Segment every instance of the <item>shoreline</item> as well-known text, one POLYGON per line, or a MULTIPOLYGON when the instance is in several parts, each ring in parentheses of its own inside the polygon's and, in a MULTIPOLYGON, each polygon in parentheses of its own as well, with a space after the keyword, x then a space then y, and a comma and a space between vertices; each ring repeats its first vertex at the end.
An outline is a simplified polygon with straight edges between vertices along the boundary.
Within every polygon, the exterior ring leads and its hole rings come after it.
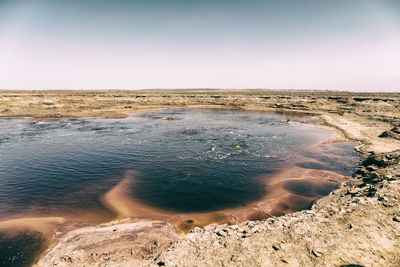
MULTIPOLYGON (((252 256, 253 263, 257 266, 266 263, 277 265, 285 265, 286 262, 296 266, 296 255, 302 260, 301 264, 316 263, 324 265, 329 263, 327 255, 330 253, 319 251, 325 249, 310 249, 305 251, 298 248, 302 242, 292 244, 293 248, 296 247, 301 254, 287 255, 283 258, 276 259, 269 251, 272 246, 272 253, 278 254, 284 250, 285 245, 282 244, 266 246, 271 242, 265 240, 264 248, 269 253, 267 257, 261 257, 264 262, 256 261, 257 255, 253 253, 246 255, 236 252, 237 259, 233 260, 224 258, 230 247, 230 243, 236 246, 242 246, 244 241, 248 242, 248 239, 254 239, 254 244, 247 244, 251 247, 260 241, 257 238, 268 233, 268 237, 272 240, 274 236, 280 235, 283 230, 288 228, 282 224, 292 224, 292 218, 300 216, 301 220, 307 220, 311 217, 315 216, 322 212, 326 212, 326 208, 330 206, 334 203, 342 205, 346 199, 348 190, 354 190, 354 179, 350 179, 343 184, 341 188, 334 191, 327 196, 323 197, 316 202, 310 211, 301 211, 278 217, 275 217, 260 221, 254 222, 246 222, 236 225, 214 225, 206 226, 204 229, 196 228, 190 233, 184 237, 178 236, 169 237, 173 244, 169 244, 168 238, 161 240, 160 245, 151 246, 154 251, 153 256, 147 255, 145 260, 141 259, 134 259, 136 265, 147 265, 152 266, 152 260, 160 267, 162 262, 168 266, 187 266, 199 264, 209 265, 236 264, 250 262, 248 257, 252 256), (230 240, 226 246, 220 243, 221 239, 230 240), (211 252, 210 256, 208 256, 200 249, 204 244, 204 251, 211 252), (191 253, 201 259, 201 261, 194 260, 193 256, 187 254, 191 253), (275 221, 282 222, 281 226, 277 228, 275 221), (243 234, 242 227, 247 228, 246 232, 251 234, 243 234), (236 238, 230 238, 231 232, 235 234, 236 238), (216 261, 221 257, 225 259, 222 261, 216 261), (272 228, 278 233, 272 233, 272 228), (207 236, 211 236, 206 240, 203 238, 207 236), (306 260, 303 255, 303 254, 308 256, 306 260), (253 231, 254 227, 259 230, 253 231), (321 263, 322 258, 325 261, 321 263), (306 261, 309 259, 313 261, 306 261), (209 257, 215 257, 214 259, 209 257)), ((318 107, 313 110, 303 111, 304 107, 309 107, 316 103, 311 103, 314 99, 304 103, 300 108, 297 103, 298 99, 291 101, 286 101, 288 106, 283 109, 279 105, 275 108, 263 106, 255 100, 255 103, 249 102, 245 106, 233 107, 234 109, 247 110, 255 109, 257 111, 300 113, 318 117, 324 122, 324 125, 319 125, 319 127, 334 129, 340 135, 349 140, 358 142, 361 144, 357 147, 357 151, 363 154, 368 154, 374 156, 378 153, 383 153, 390 154, 390 152, 400 148, 400 141, 395 139, 378 138, 378 135, 385 131, 389 130, 397 123, 396 118, 399 118, 400 111, 395 108, 390 110, 385 107, 381 113, 388 112, 392 112, 387 116, 386 121, 382 121, 382 115, 376 117, 375 119, 371 118, 371 114, 364 115, 360 115, 356 105, 354 110, 349 110, 342 114, 340 108, 334 107, 337 109, 335 113, 324 110, 318 110, 318 107)), ((47 266, 51 259, 56 259, 63 250, 61 239, 66 238, 72 238, 71 231, 63 236, 54 246, 43 254, 39 260, 38 266, 47 266), (62 249, 56 253, 55 248, 62 249)), ((90 263, 86 262, 90 266, 96 266, 100 264, 107 264, 107 266, 122 266, 117 264, 128 263, 126 256, 114 260, 109 256, 104 256, 102 259, 94 260, 90 263)), ((110 222, 110 224, 117 223, 115 227, 125 225, 123 230, 110 231, 109 238, 117 234, 114 232, 120 232, 124 235, 131 234, 133 230, 127 230, 130 226, 134 229, 139 222, 129 223, 129 226, 124 224, 126 221, 118 222, 110 222)), ((153 232, 155 227, 159 227, 158 222, 153 226, 153 222, 147 222, 146 233, 153 232)), ((162 108, 202 108, 199 105, 195 106, 187 105, 182 106, 167 106, 162 108)), ((168 225, 156 229, 162 229, 160 233, 166 236, 171 233, 168 225)), ((59 260, 60 266, 72 266, 67 257, 66 260, 59 260)), ((399 105, 400 94, 391 94, 396 96, 393 101, 399 105)), ((91 235, 92 231, 96 231, 100 228, 96 227, 91 230, 89 226, 86 236, 91 235)), ((231 109, 232 105, 228 104, 221 107, 220 105, 217 109, 231 109)), ((396 248, 393 250, 398 252, 398 240, 395 241, 396 248)), ((82 238, 86 235, 83 231, 78 233, 82 238)), ((151 110, 160 108, 154 106, 145 110, 151 110)), ((382 261, 389 264, 386 266, 391 266, 392 261, 382 261)), ((356 264, 355 259, 352 259, 349 264, 356 264)), ((360 199, 368 198, 368 196, 360 195, 360 199)), ((209 108, 214 106, 210 104, 209 106, 205 105, 203 108, 209 108)), ((70 251, 76 250, 76 247, 69 247, 70 251)), ((117 114, 116 111, 108 111, 113 115, 117 114)), ((354 211, 357 211, 357 205, 362 208, 365 207, 357 204, 354 211)), ((299 234, 293 229, 293 235, 299 234)), ((313 240, 315 244, 322 240, 313 240)), ((213 94, 218 93, 214 91, 207 92, 213 94)), ((262 91, 263 96, 269 92, 262 91)), ((134 111, 145 111, 139 108, 134 111)), ((332 215, 328 215, 331 217, 335 215, 336 209, 332 215)), ((335 222, 334 218, 330 218, 331 222, 335 222)), ((357 253, 357 251, 353 247, 353 253, 357 253)), ((345 264, 346 260, 342 260, 341 264, 345 264)), ((64 254, 69 250, 65 247, 64 254)), ((322 102, 326 102, 325 95, 322 102)), ((385 97, 388 94, 379 94, 385 97)), ((338 261, 335 258, 331 263, 338 261)), ((398 208, 398 203, 393 204, 398 208)), ((305 227, 305 222, 300 225, 305 227)), ((365 228, 362 228, 364 232, 360 231, 365 234, 365 228)), ((271 98, 274 102, 277 98, 271 98)), ((71 261, 75 257, 70 256, 71 261)), ((187 95, 193 94, 190 91, 187 95)), ((64 118, 62 117, 51 117, 54 118, 64 118)), ((357 194, 363 191, 359 191, 354 194, 357 194)), ((356 96, 346 96, 354 98, 356 96)), ((381 168, 382 167, 378 167, 378 172, 381 168)), ((367 175, 365 172, 362 177, 367 175)), ((395 256, 393 259, 398 260, 395 256)), ((362 102, 371 100, 363 100, 362 102)), ((328 110, 330 105, 327 105, 328 110)), ((1 116, 5 115, 4 112, 1 116)), ((362 178, 358 178, 358 181, 362 178)))

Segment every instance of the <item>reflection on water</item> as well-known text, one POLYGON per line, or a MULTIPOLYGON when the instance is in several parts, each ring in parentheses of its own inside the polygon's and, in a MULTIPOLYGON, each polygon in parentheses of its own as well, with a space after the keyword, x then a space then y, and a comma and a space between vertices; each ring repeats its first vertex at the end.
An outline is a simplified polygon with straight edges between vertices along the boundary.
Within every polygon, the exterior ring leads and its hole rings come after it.
MULTIPOLYGON (((120 182, 128 170, 135 170, 134 181, 127 184, 124 193, 144 205, 168 212, 183 213, 211 212, 236 208, 262 200, 266 195, 273 194, 274 189, 267 186, 269 180, 289 166, 296 166, 303 169, 324 170, 346 175, 351 174, 359 157, 354 153, 352 144, 329 144, 315 148, 321 143, 329 139, 332 133, 284 115, 257 112, 175 109, 140 113, 126 119, 117 120, 93 118, 30 121, 18 119, 0 119, 0 220, 17 217, 69 216, 88 223, 111 220, 117 214, 103 202, 105 194, 120 182)), ((287 193, 288 208, 283 207, 278 210, 288 211, 304 208, 316 197, 327 194, 336 187, 338 183, 319 184, 306 180, 288 181, 278 186, 287 193)), ((248 218, 265 218, 265 210, 251 213, 248 218)), ((0 258, 9 255, 0 248, 0 258)))

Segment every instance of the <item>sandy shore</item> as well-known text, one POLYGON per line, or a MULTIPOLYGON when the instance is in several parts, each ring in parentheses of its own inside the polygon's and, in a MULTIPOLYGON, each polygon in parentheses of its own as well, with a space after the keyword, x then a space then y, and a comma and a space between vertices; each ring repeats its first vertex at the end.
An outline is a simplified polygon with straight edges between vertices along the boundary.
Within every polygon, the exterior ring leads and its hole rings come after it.
MULTIPOLYGON (((370 266, 397 266, 400 262, 400 225, 395 218, 400 219, 398 199, 400 195, 398 161, 400 157, 395 150, 400 149, 400 137, 396 128, 400 123, 400 94, 360 94, 337 92, 275 91, 251 90, 247 91, 209 90, 171 91, 148 90, 144 91, 33 91, 0 91, 0 116, 7 117, 54 118, 99 116, 107 118, 123 118, 134 112, 152 109, 177 107, 258 110, 313 116, 324 122, 320 127, 334 128, 342 137, 359 143, 357 150, 374 158, 378 157, 375 163, 360 167, 360 172, 344 183, 341 188, 316 202, 311 211, 304 211, 254 222, 246 222, 236 225, 209 225, 204 228, 196 228, 188 235, 178 234, 169 223, 152 221, 136 222, 125 219, 96 227, 83 228, 54 236, 54 243, 38 262, 38 266, 74 266, 78 265, 93 266, 160 265, 175 266, 248 266, 281 265, 298 266, 311 265, 330 266, 356 264, 370 266), (378 176, 379 180, 362 182, 370 176, 378 176), (378 159, 390 155, 388 159, 378 159)), ((119 204, 112 207, 122 214, 127 212, 119 204)), ((254 218, 260 219, 261 215, 254 218)))

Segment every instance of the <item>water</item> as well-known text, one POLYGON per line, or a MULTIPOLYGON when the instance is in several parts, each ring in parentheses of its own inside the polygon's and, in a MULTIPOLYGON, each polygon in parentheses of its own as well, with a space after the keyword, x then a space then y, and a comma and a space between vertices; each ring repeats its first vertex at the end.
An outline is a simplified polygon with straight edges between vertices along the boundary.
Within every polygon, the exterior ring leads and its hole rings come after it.
MULTIPOLYGON (((173 212, 206 212, 238 207, 260 200, 269 192, 265 185, 265 178, 279 172, 292 163, 306 169, 330 170, 345 175, 351 175, 359 157, 353 150, 353 144, 332 144, 327 151, 313 151, 314 146, 331 138, 332 131, 318 128, 300 119, 271 113, 234 111, 217 111, 182 109, 173 109, 138 113, 126 119, 110 120, 95 118, 30 121, 19 119, 0 119, 0 220, 24 216, 52 216, 62 214, 77 214, 89 211, 110 219, 115 215, 103 205, 102 196, 122 180, 127 170, 135 170, 135 182, 128 191, 133 198, 146 205, 173 212)), ((298 186, 290 183, 285 185, 287 191, 300 195, 325 195, 336 186, 311 190, 309 186, 298 186)))

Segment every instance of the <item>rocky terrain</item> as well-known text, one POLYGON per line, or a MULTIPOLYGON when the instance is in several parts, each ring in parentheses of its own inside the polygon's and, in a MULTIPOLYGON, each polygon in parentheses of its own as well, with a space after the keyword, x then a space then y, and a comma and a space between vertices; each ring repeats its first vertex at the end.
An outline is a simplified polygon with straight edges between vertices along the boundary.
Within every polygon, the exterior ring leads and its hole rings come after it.
POLYGON ((68 234, 39 262, 39 266, 107 266, 111 264, 114 266, 138 266, 144 264, 156 254, 158 254, 179 239, 178 235, 169 223, 158 221, 141 221, 143 222, 129 223, 114 222, 107 226, 84 228, 73 231, 68 234))
POLYGON ((151 90, 119 91, 115 90, 105 91, 0 91, 0 116, 4 117, 13 116, 23 116, 41 118, 100 116, 108 118, 114 117, 116 118, 129 116, 132 112, 150 109, 180 107, 203 108, 219 108, 257 110, 280 112, 294 112, 298 114, 322 114, 327 113, 332 114, 347 115, 351 114, 383 122, 400 123, 400 119, 397 115, 400 108, 400 93, 360 93, 329 91, 252 90, 206 90, 151 90))
POLYGON ((400 114, 400 94, 331 92, 327 91, 279 91, 257 90, 242 91, 226 90, 165 90, 145 90, 141 91, 0 91, 0 115, 4 117, 22 117, 45 118, 100 116, 107 118, 123 118, 134 112, 143 110, 174 107, 258 110, 290 113, 300 116, 312 116, 324 123, 319 126, 333 128, 345 138, 359 143, 356 149, 369 157, 362 163, 352 179, 345 181, 340 188, 320 199, 308 210, 258 221, 249 221, 234 225, 209 225, 202 228, 196 228, 186 235, 177 233, 167 222, 136 222, 128 219, 94 227, 87 227, 54 236, 54 243, 38 262, 39 266, 252 266, 400 266, 400 206, 398 202, 400 195, 400 146, 399 134, 400 114))

